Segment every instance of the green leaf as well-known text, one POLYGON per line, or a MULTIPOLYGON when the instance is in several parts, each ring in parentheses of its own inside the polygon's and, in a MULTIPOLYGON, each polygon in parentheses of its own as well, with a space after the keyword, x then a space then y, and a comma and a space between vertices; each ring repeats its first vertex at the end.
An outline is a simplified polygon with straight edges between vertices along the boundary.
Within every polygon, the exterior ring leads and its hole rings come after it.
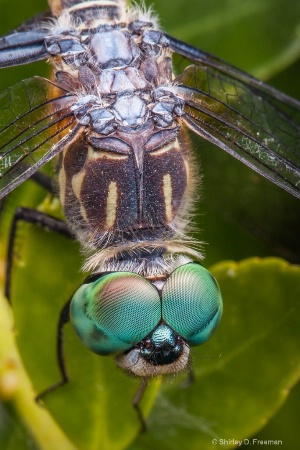
POLYGON ((16 346, 14 336, 14 329, 11 310, 6 299, 0 296, 0 397, 1 401, 0 408, 0 449, 28 449, 51 450, 55 448, 58 450, 74 450, 74 446, 67 440, 63 433, 44 408, 40 408, 34 400, 32 388, 21 361, 16 346))
POLYGON ((130 449, 135 450, 159 448, 176 450, 184 448, 205 450, 212 448, 212 439, 235 439, 239 440, 250 436, 263 426, 276 412, 285 400, 291 387, 298 381, 300 373, 299 342, 300 267, 289 265, 280 259, 248 259, 240 263, 228 262, 218 264, 212 270, 220 285, 224 301, 224 315, 220 326, 212 340, 201 348, 193 349, 193 366, 196 382, 184 390, 180 385, 180 380, 171 383, 166 380, 149 419, 150 429, 148 434, 139 437, 130 449))
MULTIPOLYGON (((269 441, 277 439, 282 440, 282 446, 286 450, 290 449, 293 450, 298 439, 297 433, 298 429, 299 419, 300 389, 300 382, 290 392, 287 400, 279 411, 267 424, 267 425, 252 438, 250 438, 251 448, 254 449, 261 448, 261 444, 257 441, 269 441)), ((245 450, 246 446, 241 447, 245 450)))
POLYGON ((28 432, 15 413, 8 405, 0 404, 0 448, 7 450, 20 450, 20 448, 23 450, 39 450, 35 443, 32 437, 28 433, 28 432))

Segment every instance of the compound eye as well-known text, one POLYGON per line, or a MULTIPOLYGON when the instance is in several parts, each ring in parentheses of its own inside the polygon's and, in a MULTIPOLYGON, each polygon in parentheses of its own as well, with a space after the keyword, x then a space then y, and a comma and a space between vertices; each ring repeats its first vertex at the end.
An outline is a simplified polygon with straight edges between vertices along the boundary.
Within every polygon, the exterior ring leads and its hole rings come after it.
POLYGON ((169 277, 163 289, 162 296, 162 313, 164 321, 180 335, 187 340, 190 345, 198 345, 209 339, 219 323, 222 315, 222 299, 219 287, 216 280, 207 270, 197 263, 190 263, 176 269, 169 277))
POLYGON ((116 272, 102 276, 98 279, 88 284, 84 284, 77 290, 72 299, 70 309, 71 321, 82 342, 92 351, 101 355, 127 350, 147 336, 157 325, 161 317, 161 307, 159 295, 155 287, 141 276, 128 272, 116 272))

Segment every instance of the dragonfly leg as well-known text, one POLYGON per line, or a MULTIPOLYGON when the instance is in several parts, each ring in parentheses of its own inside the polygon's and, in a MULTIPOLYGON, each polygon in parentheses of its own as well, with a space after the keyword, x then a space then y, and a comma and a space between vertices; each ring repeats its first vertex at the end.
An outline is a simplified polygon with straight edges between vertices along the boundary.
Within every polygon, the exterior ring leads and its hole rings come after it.
MULTIPOLYGON (((6 278, 5 283, 5 295, 10 302, 10 290, 13 259, 13 254, 15 238, 16 238, 17 226, 20 221, 33 224, 58 233, 66 237, 73 238, 65 222, 34 209, 21 207, 16 209, 11 226, 9 240, 7 256, 6 278)), ((63 350, 63 329, 65 324, 70 321, 69 312, 71 299, 64 306, 60 314, 57 331, 57 359, 59 368, 61 375, 61 380, 48 388, 42 392, 36 397, 36 401, 40 401, 45 395, 68 382, 68 377, 65 365, 63 350)))
POLYGON ((132 401, 132 404, 136 411, 138 416, 138 418, 141 424, 141 432, 143 433, 147 431, 147 426, 142 411, 140 407, 140 403, 147 387, 148 379, 147 377, 142 378, 142 379, 138 389, 132 401))
POLYGON ((65 222, 48 215, 39 211, 28 208, 20 207, 16 209, 16 210, 12 221, 9 238, 7 254, 6 276, 5 279, 5 295, 9 302, 11 301, 10 298, 11 278, 12 272, 14 244, 16 236, 18 222, 22 221, 40 226, 49 230, 54 231, 67 237, 71 238, 72 236, 65 222))
POLYGON ((63 346, 64 332, 63 334, 64 327, 70 320, 70 313, 69 315, 71 299, 63 307, 61 311, 57 329, 57 345, 56 349, 57 353, 57 360, 61 376, 61 380, 54 384, 50 386, 37 395, 35 399, 39 403, 46 395, 67 383, 68 383, 69 379, 66 368, 64 354, 63 350, 63 346))
POLYGON ((188 369, 187 377, 180 385, 181 388, 187 388, 191 386, 195 381, 195 374, 192 368, 190 366, 188 369))
MULTIPOLYGON (((56 192, 53 183, 53 179, 49 176, 39 171, 37 171, 29 178, 33 180, 51 194, 56 195, 56 192)), ((0 200, 0 217, 4 209, 6 201, 6 197, 5 197, 0 200)))
POLYGON ((55 191, 53 183, 53 179, 49 176, 43 173, 44 172, 37 171, 29 178, 35 181, 35 182, 49 192, 55 195, 56 192, 55 191))

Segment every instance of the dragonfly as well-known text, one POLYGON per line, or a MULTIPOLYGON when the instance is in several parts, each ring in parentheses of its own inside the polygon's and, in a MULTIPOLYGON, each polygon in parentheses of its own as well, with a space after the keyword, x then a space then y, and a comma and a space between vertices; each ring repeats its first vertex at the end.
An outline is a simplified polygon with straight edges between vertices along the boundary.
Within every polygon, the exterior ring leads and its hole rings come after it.
POLYGON ((9 241, 6 286, 6 296, 10 299, 10 284, 14 242, 18 221, 28 221, 78 240, 86 256, 83 269, 90 274, 61 310, 57 339, 57 357, 62 380, 40 393, 39 399, 69 381, 63 353, 63 328, 70 320, 80 339, 91 351, 103 356, 114 355, 117 363, 125 372, 141 377, 142 383, 133 403, 144 429, 145 425, 139 404, 149 378, 189 370, 190 348, 205 343, 216 330, 222 315, 222 297, 217 281, 200 263, 203 258, 197 243, 189 235, 194 199, 197 195, 200 177, 194 162, 187 129, 219 147, 294 196, 300 198, 300 103, 214 56, 180 41, 161 30, 153 16, 143 8, 129 7, 121 0, 80 1, 76 0, 49 0, 50 12, 29 21, 13 32, 0 39, 0 68, 15 66, 47 59, 54 69, 52 79, 33 77, 22 81, 0 94, 0 194, 2 198, 30 177, 52 190, 51 183, 39 171, 50 159, 57 158, 56 183, 66 222, 28 208, 19 208, 13 219, 9 241), (177 53, 185 62, 185 70, 175 75, 172 60, 177 53))

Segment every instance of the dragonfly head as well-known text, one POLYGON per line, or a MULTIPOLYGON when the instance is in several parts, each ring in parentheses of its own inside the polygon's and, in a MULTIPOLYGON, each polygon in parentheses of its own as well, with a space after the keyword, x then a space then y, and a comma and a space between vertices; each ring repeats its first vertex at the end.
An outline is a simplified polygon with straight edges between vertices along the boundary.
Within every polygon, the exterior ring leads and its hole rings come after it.
POLYGON ((115 354, 118 365, 128 372, 140 376, 154 376, 179 372, 187 366, 189 354, 189 347, 201 344, 208 340, 219 323, 222 313, 222 299, 218 284, 212 275, 198 263, 191 262, 178 267, 165 277, 164 281, 157 283, 133 272, 115 272, 92 275, 75 293, 71 302, 70 311, 71 322, 83 343, 92 351, 101 355, 115 354))

